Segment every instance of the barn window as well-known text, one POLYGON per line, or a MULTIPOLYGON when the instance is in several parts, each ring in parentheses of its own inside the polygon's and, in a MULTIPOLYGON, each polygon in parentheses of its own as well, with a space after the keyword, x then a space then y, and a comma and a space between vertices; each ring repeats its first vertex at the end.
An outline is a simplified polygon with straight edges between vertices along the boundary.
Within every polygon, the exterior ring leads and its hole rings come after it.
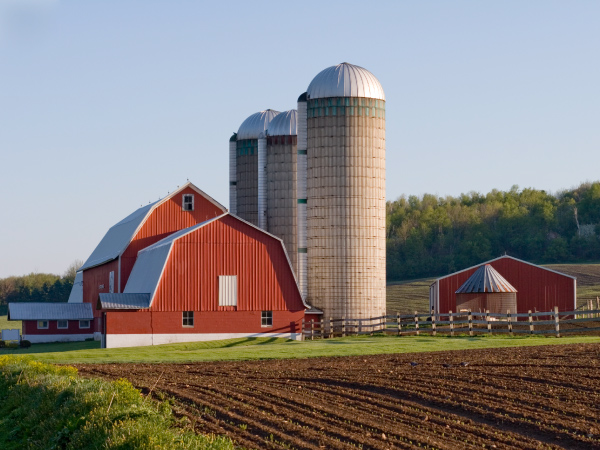
POLYGON ((66 320, 58 320, 57 323, 57 328, 60 329, 67 329, 68 327, 68 321, 66 320))
POLYGON ((39 320, 37 323, 37 328, 40 329, 48 329, 49 327, 49 322, 46 320, 39 320))
POLYGON ((90 320, 80 320, 79 323, 79 328, 82 329, 86 329, 90 328, 90 320))
POLYGON ((192 311, 183 311, 182 314, 182 326, 185 327, 193 327, 194 325, 194 312, 192 311))
POLYGON ((109 293, 114 293, 114 271, 111 271, 109 274, 109 293))
POLYGON ((261 326, 264 327, 272 327, 273 325, 273 316, 272 311, 262 311, 261 318, 261 326))
POLYGON ((182 204, 182 209, 185 211, 193 211, 194 209, 194 195, 192 194, 185 194, 183 195, 182 204))
POLYGON ((227 276, 219 276, 219 306, 237 306, 237 275, 229 275, 227 276))

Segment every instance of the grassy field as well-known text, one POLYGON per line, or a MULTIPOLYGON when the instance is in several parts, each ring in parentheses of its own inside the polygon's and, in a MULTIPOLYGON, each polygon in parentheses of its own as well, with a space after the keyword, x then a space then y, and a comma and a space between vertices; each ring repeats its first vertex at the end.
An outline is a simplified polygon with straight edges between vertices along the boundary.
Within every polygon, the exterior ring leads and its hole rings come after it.
POLYGON ((22 329, 22 325, 21 321, 8 321, 7 316, 8 315, 0 315, 0 330, 5 329, 17 329, 21 330, 22 329))
MULTIPOLYGON (((31 346, 37 360, 50 363, 66 364, 85 363, 178 363, 196 361, 289 359, 297 358, 366 355, 422 352, 470 349, 581 343, 600 343, 600 337, 582 336, 572 336, 559 338, 549 337, 467 336, 454 337, 410 336, 362 336, 300 342, 271 338, 252 338, 218 341, 163 345, 146 347, 111 349, 85 348, 81 342, 82 348, 65 350, 67 345, 73 346, 76 344, 55 344, 54 352, 40 353, 36 351, 36 345, 31 346)), ((27 353, 22 350, 15 350, 14 353, 27 353)), ((11 353, 9 349, 2 353, 11 353)))
MULTIPOLYGON (((388 283, 387 288, 387 311, 391 314, 398 312, 406 314, 416 311, 423 313, 427 312, 429 307, 429 286, 434 282, 436 278, 422 279, 388 283)), ((579 307, 586 305, 589 298, 595 301, 596 297, 600 295, 600 264, 554 264, 543 266, 548 268, 577 278, 577 294, 579 307)))

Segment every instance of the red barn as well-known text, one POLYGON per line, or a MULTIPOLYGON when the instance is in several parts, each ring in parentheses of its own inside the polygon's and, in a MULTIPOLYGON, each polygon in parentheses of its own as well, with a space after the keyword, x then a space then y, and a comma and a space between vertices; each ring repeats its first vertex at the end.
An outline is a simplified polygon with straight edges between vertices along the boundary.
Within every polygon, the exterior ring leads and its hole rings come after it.
POLYGON ((526 313, 530 310, 540 312, 551 311, 556 306, 562 311, 571 311, 576 309, 576 278, 556 271, 508 256, 503 256, 437 279, 430 287, 430 308, 442 314, 457 310, 457 300, 456 291, 482 266, 489 264, 517 290, 517 313, 526 313))
MULTIPOLYGON (((101 241, 81 268, 83 289, 81 297, 83 302, 95 304, 100 293, 119 293, 123 291, 136 260, 138 252, 175 232, 215 217, 227 211, 225 207, 221 205, 191 183, 189 183, 162 199, 140 208, 110 228, 101 241)), ((102 330, 101 311, 95 309, 92 330, 98 334, 102 330)))
POLYGON ((99 293, 98 308, 104 315, 103 346, 108 348, 258 336, 301 338, 300 328, 307 306, 302 299, 290 262, 280 239, 229 213, 217 217, 173 234, 140 251, 123 293, 99 293))

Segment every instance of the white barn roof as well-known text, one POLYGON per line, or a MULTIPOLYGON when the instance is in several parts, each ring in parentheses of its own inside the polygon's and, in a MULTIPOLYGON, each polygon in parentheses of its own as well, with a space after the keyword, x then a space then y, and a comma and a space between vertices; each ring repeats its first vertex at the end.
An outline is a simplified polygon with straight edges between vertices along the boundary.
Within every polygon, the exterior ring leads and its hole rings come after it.
POLYGON ((110 228, 101 241, 80 269, 80 271, 100 265, 118 258, 126 249, 138 230, 154 209, 161 204, 179 193, 186 188, 190 187, 196 191, 225 212, 227 209, 188 181, 184 186, 165 197, 155 202, 140 208, 110 228))
POLYGON ((8 320, 93 320, 93 315, 92 307, 90 303, 53 303, 31 302, 29 303, 9 303, 8 308, 8 320))
POLYGON ((71 292, 68 299, 68 303, 83 303, 83 272, 79 270, 76 274, 71 292))

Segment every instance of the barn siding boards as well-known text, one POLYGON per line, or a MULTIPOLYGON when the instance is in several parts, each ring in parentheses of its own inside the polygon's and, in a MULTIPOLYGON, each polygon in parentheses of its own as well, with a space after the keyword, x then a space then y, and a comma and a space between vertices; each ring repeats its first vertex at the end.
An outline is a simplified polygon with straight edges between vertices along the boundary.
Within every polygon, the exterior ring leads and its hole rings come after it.
MULTIPOLYGON (((308 115, 307 185, 308 303, 324 311, 324 316, 361 318, 378 317, 385 313, 385 119, 380 117, 350 116, 315 116, 308 115)), ((318 103, 329 98, 308 101, 309 111, 318 103)))
POLYGON ((117 275, 119 267, 119 260, 117 259, 107 263, 83 271, 83 301, 87 303, 91 303, 94 311, 93 331, 101 331, 101 318, 102 312, 95 308, 99 293, 109 293, 109 284, 110 272, 114 271, 117 275))
MULTIPOLYGON (((550 311, 557 305, 560 311, 571 311, 575 308, 576 292, 575 294, 576 280, 569 276, 507 256, 481 264, 489 264, 503 276, 517 291, 517 313, 526 313, 530 310, 535 311, 550 311)), ((439 296, 433 306, 439 301, 439 313, 446 313, 450 310, 456 311, 456 291, 481 265, 438 279, 432 286, 430 293, 434 295, 439 288, 439 296)))
POLYGON ((294 273, 298 275, 297 256, 298 241, 297 236, 297 194, 296 190, 297 180, 297 136, 276 136, 267 138, 267 231, 282 239, 291 262, 294 273))
POLYGON ((121 257, 121 288, 119 292, 123 292, 124 288, 129 277, 139 251, 177 231, 200 223, 224 213, 225 209, 216 205, 191 187, 187 187, 156 207, 145 220, 133 238, 121 257), (184 194, 194 194, 194 211, 182 211, 182 199, 184 194))
POLYGON ((107 311, 106 316, 106 327, 107 335, 118 334, 206 334, 229 333, 300 333, 301 323, 304 316, 304 311, 273 311, 273 327, 261 327, 261 310, 258 311, 194 311, 194 327, 186 327, 182 326, 182 311, 167 311, 161 312, 139 311, 135 312, 125 311, 107 311))
POLYGON ((154 297, 151 307, 151 311, 221 311, 225 308, 234 307, 220 307, 218 303, 219 275, 237 275, 238 297, 237 311, 260 311, 264 310, 283 311, 304 311, 305 307, 300 296, 296 281, 283 246, 280 240, 231 215, 225 215, 175 240, 154 297))

